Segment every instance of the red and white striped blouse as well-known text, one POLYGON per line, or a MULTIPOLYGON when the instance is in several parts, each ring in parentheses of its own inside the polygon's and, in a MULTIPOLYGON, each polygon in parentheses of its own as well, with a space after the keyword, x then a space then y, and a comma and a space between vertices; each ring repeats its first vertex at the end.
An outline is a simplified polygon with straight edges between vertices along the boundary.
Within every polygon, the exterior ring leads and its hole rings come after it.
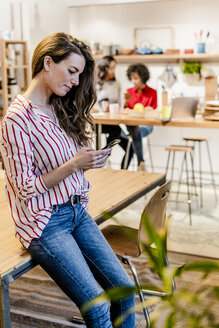
POLYGON ((44 228, 50 219, 52 211, 52 205, 61 204, 67 201, 71 195, 77 194, 81 196, 81 202, 86 211, 88 206, 88 197, 87 193, 90 188, 89 182, 86 179, 83 170, 78 171, 68 177, 54 187, 48 190, 44 184, 41 176, 60 166, 71 158, 75 156, 79 149, 79 145, 64 132, 60 127, 57 119, 55 124, 46 114, 21 95, 18 95, 7 111, 1 122, 0 139, 0 148, 4 162, 5 170, 6 195, 15 225, 15 235, 27 249, 32 239, 40 237, 44 228))

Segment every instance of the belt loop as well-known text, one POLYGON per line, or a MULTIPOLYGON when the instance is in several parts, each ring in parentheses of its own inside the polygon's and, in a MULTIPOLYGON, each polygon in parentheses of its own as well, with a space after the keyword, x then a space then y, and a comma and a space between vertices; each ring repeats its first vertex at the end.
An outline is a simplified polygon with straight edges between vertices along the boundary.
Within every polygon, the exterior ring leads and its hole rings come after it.
POLYGON ((74 207, 79 201, 80 203, 80 196, 78 195, 73 195, 70 197, 71 203, 71 205, 74 207))
POLYGON ((75 206, 74 199, 74 195, 71 195, 71 204, 73 208, 75 206))
POLYGON ((58 206, 57 205, 53 205, 53 211, 56 212, 58 211, 58 206))

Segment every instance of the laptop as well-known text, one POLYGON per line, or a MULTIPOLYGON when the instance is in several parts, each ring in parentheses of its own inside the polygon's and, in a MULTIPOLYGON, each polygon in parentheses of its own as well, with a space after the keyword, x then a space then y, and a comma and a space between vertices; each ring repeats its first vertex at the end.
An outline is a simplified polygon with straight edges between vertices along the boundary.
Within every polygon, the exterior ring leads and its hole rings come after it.
POLYGON ((195 97, 176 97, 172 99, 172 108, 171 113, 170 120, 179 119, 187 119, 194 118, 196 114, 199 98, 195 97))

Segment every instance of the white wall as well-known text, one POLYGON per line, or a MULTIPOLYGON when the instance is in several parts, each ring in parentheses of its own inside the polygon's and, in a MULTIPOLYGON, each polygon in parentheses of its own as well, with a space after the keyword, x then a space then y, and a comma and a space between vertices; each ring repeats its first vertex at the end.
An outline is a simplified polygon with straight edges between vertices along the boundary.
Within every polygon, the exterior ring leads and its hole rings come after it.
POLYGON ((110 5, 100 6, 89 6, 76 8, 72 14, 70 24, 74 21, 75 17, 80 18, 76 27, 74 26, 75 30, 70 29, 72 33, 83 39, 93 40, 101 42, 105 44, 109 42, 119 43, 126 48, 133 47, 133 29, 136 27, 164 25, 174 26, 176 31, 176 47, 182 50, 186 47, 193 47, 194 43, 194 32, 201 29, 208 30, 215 32, 215 36, 219 39, 218 22, 219 0, 179 0, 177 1, 147 2, 143 3, 110 5))
POLYGON ((11 28, 10 10, 10 5, 9 1, 5 0, 6 1, 0 1, 0 32, 4 31, 5 30, 10 30, 11 28))
POLYGON ((69 11, 65 0, 62 1, 58 0, 46 0, 42 1, 32 0, 28 0, 28 9, 29 17, 30 25, 29 23, 30 39, 30 51, 32 52, 36 45, 46 36, 52 33, 59 32, 69 32, 69 11))
POLYGON ((5 0, 0 2, 0 32, 12 29, 11 18, 11 13, 10 9, 12 8, 12 15, 14 15, 14 36, 17 40, 23 37, 23 39, 28 40, 30 52, 30 56, 31 55, 35 47, 41 39, 49 34, 57 32, 69 32, 69 9, 67 3, 69 2, 66 0, 45 0, 41 1, 33 0, 5 0))

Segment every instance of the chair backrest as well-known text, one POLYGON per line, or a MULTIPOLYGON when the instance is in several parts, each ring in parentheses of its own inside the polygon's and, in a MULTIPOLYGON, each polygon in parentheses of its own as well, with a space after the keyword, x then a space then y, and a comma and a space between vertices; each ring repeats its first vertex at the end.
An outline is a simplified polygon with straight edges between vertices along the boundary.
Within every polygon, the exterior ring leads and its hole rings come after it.
POLYGON ((157 231, 161 229, 164 225, 165 222, 166 206, 168 199, 170 191, 172 181, 170 180, 169 180, 158 188, 149 200, 144 209, 141 218, 138 233, 138 238, 140 241, 148 243, 148 238, 145 232, 145 230, 142 221, 145 213, 148 217, 151 223, 157 231))

